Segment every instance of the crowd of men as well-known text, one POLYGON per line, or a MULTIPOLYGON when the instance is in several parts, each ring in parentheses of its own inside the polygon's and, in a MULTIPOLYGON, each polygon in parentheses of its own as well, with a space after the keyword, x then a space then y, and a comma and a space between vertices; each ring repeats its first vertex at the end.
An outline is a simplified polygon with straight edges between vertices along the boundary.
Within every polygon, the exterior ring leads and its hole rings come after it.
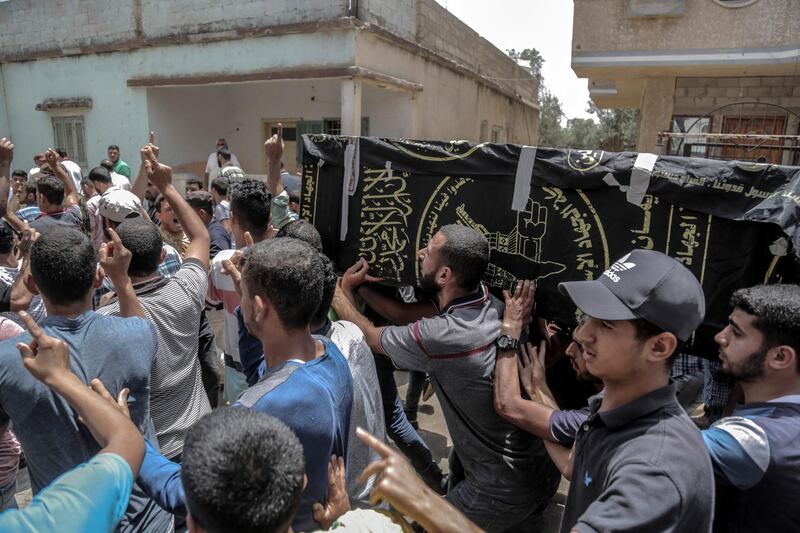
POLYGON ((0 352, 0 530, 9 531, 277 532, 354 528, 360 531, 502 532, 538 531, 563 475, 570 483, 560 531, 800 531, 800 453, 800 286, 786 284, 745 288, 734 293, 728 323, 717 335, 720 373, 740 386, 743 401, 701 431, 679 404, 677 387, 685 382, 673 363, 688 361, 683 349, 705 317, 706 306, 701 283, 679 262, 657 251, 633 249, 595 280, 562 282, 558 287, 578 308, 576 324, 555 324, 535 315, 533 282, 522 281, 500 301, 482 281, 491 255, 485 236, 462 225, 443 225, 420 252, 420 288, 393 289, 372 276, 364 259, 340 273, 324 251, 318 230, 299 218, 299 181, 284 169, 281 127, 264 145, 268 179, 248 178, 224 139, 219 139, 202 178, 188 179, 180 193, 152 135, 140 152, 141 168, 134 180, 116 145, 109 146, 108 159, 84 175, 62 150, 37 153, 32 171, 12 170, 14 144, 0 139, 0 352), (419 432, 415 410, 427 380, 438 399, 453 445, 445 474, 419 432), (35 498, 25 509, 16 508, 16 479, 23 454, 35 498), (414 371, 416 384, 403 404, 393 374, 397 369, 414 371), (555 378, 565 362, 572 371, 555 378))

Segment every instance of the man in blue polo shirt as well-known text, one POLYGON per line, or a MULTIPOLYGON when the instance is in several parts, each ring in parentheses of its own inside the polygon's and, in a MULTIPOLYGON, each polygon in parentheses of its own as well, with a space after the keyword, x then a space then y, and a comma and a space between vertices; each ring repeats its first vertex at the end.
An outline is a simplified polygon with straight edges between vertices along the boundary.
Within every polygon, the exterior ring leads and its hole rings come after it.
POLYGON ((770 285, 738 290, 732 297, 733 310, 726 328, 716 335, 723 374, 740 381, 746 402, 729 417, 722 418, 703 434, 713 464, 717 487, 714 527, 715 531, 800 531, 800 455, 797 450, 800 439, 800 292, 799 285, 770 285))
MULTIPOLYGON (((254 386, 243 393, 236 405, 268 414, 282 421, 294 431, 303 446, 308 483, 292 524, 294 531, 307 531, 319 529, 312 517, 312 504, 327 501, 328 485, 328 467, 331 455, 347 458, 348 433, 353 396, 352 379, 347 361, 333 343, 324 338, 310 335, 309 325, 322 300, 323 268, 318 252, 304 242, 289 237, 261 242, 248 248, 241 261, 242 314, 248 331, 261 340, 268 370, 254 386)), ((185 495, 180 483, 180 466, 167 460, 149 446, 139 479, 144 489, 166 509, 176 512, 185 512, 185 495)))
POLYGON ((503 306, 481 281, 489 260, 489 245, 485 237, 473 229, 456 224, 443 226, 419 253, 423 287, 438 297, 439 312, 436 316, 418 320, 408 325, 377 328, 352 306, 351 295, 340 294, 334 300, 334 307, 340 318, 356 323, 364 332, 367 342, 374 352, 385 354, 397 367, 427 372, 439 399, 454 446, 450 463, 451 473, 446 499, 484 530, 498 532, 520 527, 533 531, 557 485, 558 476, 545 451, 541 440, 512 425, 494 411, 492 384, 496 351, 495 340, 500 329, 503 306))
MULTIPOLYGON (((35 241, 30 254, 30 273, 22 274, 24 283, 32 293, 42 295, 48 316, 39 324, 47 335, 65 342, 70 348, 70 369, 86 384, 98 377, 115 396, 124 388, 130 388, 129 402, 132 419, 143 434, 154 441, 156 437, 150 410, 150 375, 157 348, 157 336, 153 325, 145 319, 127 272, 131 257, 114 232, 112 244, 104 244, 100 258, 105 268, 98 268, 98 256, 87 236, 74 229, 55 227, 35 241), (102 282, 105 269, 119 291, 121 310, 120 317, 105 316, 92 311, 92 295, 102 282), (114 252, 112 260, 108 256, 109 246, 114 252), (123 253, 128 253, 126 262, 121 261, 123 253)), ((29 341, 30 335, 24 334, 0 343, 0 426, 10 422, 25 451, 33 491, 36 495, 60 475, 91 458, 100 448, 63 398, 32 377, 24 367, 16 343, 29 341)), ((172 518, 142 493, 141 489, 134 487, 127 512, 120 526, 121 531, 163 532, 171 526, 172 518)))

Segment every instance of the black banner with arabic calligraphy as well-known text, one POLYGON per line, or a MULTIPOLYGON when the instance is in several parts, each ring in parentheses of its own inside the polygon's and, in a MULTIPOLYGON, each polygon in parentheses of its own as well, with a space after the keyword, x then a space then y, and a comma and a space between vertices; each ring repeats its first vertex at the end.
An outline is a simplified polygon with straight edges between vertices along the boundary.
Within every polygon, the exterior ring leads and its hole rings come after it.
POLYGON ((713 356, 717 351, 712 338, 727 320, 729 297, 735 289, 786 276, 794 279, 795 258, 774 256, 769 248, 782 234, 800 250, 800 232, 795 232, 800 210, 800 172, 799 168, 659 156, 651 173, 633 170, 638 154, 537 148, 530 178, 530 193, 514 211, 511 207, 522 146, 513 145, 431 142, 304 135, 301 214, 321 232, 326 253, 344 270, 362 256, 369 260, 371 273, 397 283, 415 285, 419 275, 416 253, 442 225, 460 222, 485 234, 491 245, 491 262, 485 281, 495 289, 512 287, 517 279, 537 279, 537 313, 566 324, 574 321, 574 306, 556 289, 559 281, 597 278, 614 260, 636 247, 660 250, 683 262, 701 280, 708 306, 705 324, 695 337, 694 352, 713 356))

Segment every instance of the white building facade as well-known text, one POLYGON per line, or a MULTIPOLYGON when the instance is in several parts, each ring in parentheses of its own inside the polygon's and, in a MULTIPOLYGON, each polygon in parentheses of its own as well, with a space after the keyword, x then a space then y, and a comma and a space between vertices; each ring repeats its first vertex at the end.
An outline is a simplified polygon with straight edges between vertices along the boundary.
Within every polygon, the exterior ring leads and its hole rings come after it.
POLYGON ((49 146, 66 148, 85 170, 99 164, 110 144, 120 145, 122 158, 138 169, 138 151, 153 129, 164 156, 180 172, 201 175, 217 138, 225 137, 247 173, 263 174, 265 162, 261 146, 279 121, 283 123, 287 145, 286 165, 291 171, 297 169, 301 133, 334 133, 420 139, 458 139, 535 144, 538 136, 537 84, 530 74, 432 0, 248 0, 224 5, 206 0, 7 0, 0 7, 0 135, 10 136, 18 148, 14 167, 27 168, 33 154, 49 146))

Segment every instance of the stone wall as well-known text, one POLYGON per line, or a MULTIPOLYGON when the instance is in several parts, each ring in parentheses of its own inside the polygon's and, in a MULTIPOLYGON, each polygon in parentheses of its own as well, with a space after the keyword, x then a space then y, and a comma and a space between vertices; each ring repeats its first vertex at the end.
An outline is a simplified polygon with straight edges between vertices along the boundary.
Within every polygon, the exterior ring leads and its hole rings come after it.
POLYGON ((417 0, 417 23, 416 40, 419 45, 459 64, 467 67, 497 84, 534 102, 537 100, 538 85, 536 81, 526 70, 519 66, 504 53, 456 17, 446 10, 434 0, 417 0))
POLYGON ((204 34, 220 34, 220 38, 233 37, 260 29, 276 26, 297 25, 341 18, 348 15, 348 0, 237 0, 226 4, 210 0, 11 0, 0 4, 0 62, 14 61, 139 47, 173 41, 183 42, 204 34))
POLYGON ((598 51, 633 51, 777 47, 797 45, 800 29, 800 11, 797 0, 760 0, 746 7, 733 9, 724 7, 711 0, 687 0, 683 16, 642 18, 631 18, 627 16, 628 0, 574 0, 575 6, 573 24, 573 52, 582 53, 598 51))
POLYGON ((773 76, 769 77, 725 77, 721 78, 705 77, 677 77, 675 85, 674 114, 706 113, 724 105, 742 102, 753 102, 775 104, 800 112, 800 76, 773 76))

